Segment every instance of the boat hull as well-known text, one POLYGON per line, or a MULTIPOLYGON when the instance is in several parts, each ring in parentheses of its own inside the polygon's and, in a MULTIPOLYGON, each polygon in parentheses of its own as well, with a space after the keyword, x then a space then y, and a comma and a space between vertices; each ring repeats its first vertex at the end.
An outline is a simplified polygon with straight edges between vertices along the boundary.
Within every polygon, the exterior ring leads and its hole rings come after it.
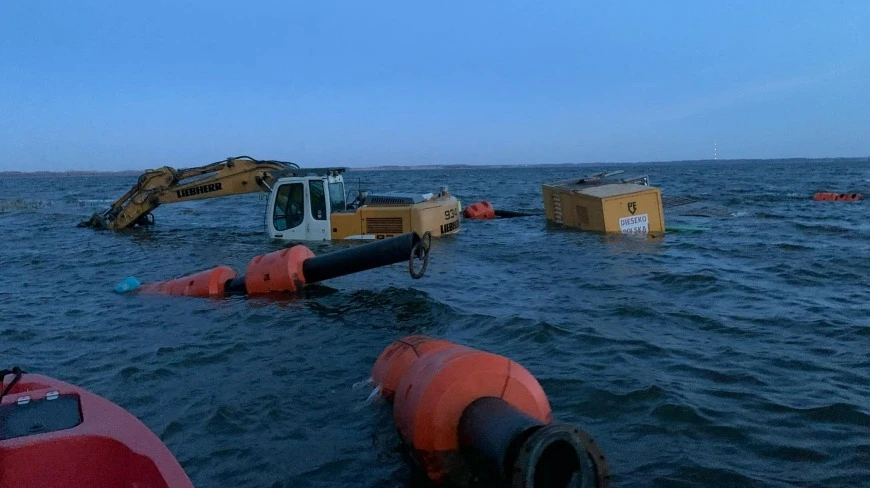
MULTIPOLYGON (((194 486, 176 459, 159 438, 134 416, 114 403, 76 386, 43 375, 24 374, 0 403, 0 487, 32 487, 81 488, 88 487, 185 488, 194 486)), ((2 387, 4 391, 14 376, 9 375, 2 387)))

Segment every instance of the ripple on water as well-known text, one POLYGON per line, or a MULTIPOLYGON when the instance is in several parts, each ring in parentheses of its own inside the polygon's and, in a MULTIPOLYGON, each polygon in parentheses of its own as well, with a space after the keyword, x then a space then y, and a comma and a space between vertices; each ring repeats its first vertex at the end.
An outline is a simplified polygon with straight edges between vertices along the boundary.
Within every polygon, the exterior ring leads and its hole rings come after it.
MULTIPOLYGON (((161 280, 226 264, 242 271, 253 256, 285 247, 262 238, 264 201, 253 195, 157 209, 158 226, 145 232, 96 232, 73 225, 134 184, 135 177, 0 179, 3 201, 51 202, 32 211, 2 214, 4 274, 0 275, 0 354, 4 361, 84 386, 124 406, 161 436, 198 486, 422 486, 402 455, 392 413, 384 402, 366 403, 367 389, 352 386, 370 374, 371 364, 384 347, 404 334, 426 333, 506 355, 528 368, 544 386, 557 420, 580 424, 595 436, 608 456, 617 484, 627 486, 860 486, 870 476, 868 338, 870 228, 856 205, 817 205, 808 199, 819 185, 844 188, 865 179, 866 164, 819 163, 637 165, 670 194, 699 195, 696 211, 666 212, 710 231, 672 234, 657 240, 602 237, 549 226, 539 217, 467 223, 459 236, 435 240, 427 277, 411 281, 403 264, 331 280, 296 296, 203 300, 114 294, 111 287, 130 274, 147 281, 161 280)), ((405 192, 442 182, 467 201, 488 198, 504 209, 541 211, 540 183, 589 173, 575 168, 514 169, 359 173, 372 189, 405 192)), ((359 244, 311 244, 318 255, 359 244)))
POLYGON ((771 486, 761 480, 742 474, 737 470, 708 466, 697 460, 683 459, 686 465, 677 469, 669 475, 658 477, 653 480, 653 486, 662 487, 687 487, 702 486, 710 482, 710 480, 715 480, 715 486, 724 488, 729 487, 756 487, 771 486))
POLYGON ((26 329, 6 328, 0 330, 0 338, 10 343, 17 342, 28 343, 34 341, 38 336, 35 331, 26 329))

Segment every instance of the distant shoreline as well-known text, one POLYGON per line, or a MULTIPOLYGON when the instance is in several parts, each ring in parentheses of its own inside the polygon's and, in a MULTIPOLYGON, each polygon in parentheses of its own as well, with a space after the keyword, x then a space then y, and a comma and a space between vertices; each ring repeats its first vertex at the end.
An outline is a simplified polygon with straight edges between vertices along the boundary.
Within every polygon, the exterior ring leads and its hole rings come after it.
MULTIPOLYGON (((478 165, 464 164, 422 165, 390 165, 366 167, 347 167, 348 171, 354 172, 371 171, 400 171, 433 170, 484 169, 541 168, 564 168, 598 166, 631 165, 698 164, 706 164, 713 163, 717 164, 762 163, 807 162, 814 163, 837 162, 848 162, 865 163, 870 162, 870 156, 863 157, 798 158, 758 159, 700 160, 657 161, 645 162, 606 162, 570 163, 512 164, 478 165)), ((138 176, 147 170, 93 171, 0 171, 0 177, 7 176, 31 177, 44 176, 65 176, 70 177, 93 176, 138 176)), ((338 168, 342 165, 333 165, 338 168)))

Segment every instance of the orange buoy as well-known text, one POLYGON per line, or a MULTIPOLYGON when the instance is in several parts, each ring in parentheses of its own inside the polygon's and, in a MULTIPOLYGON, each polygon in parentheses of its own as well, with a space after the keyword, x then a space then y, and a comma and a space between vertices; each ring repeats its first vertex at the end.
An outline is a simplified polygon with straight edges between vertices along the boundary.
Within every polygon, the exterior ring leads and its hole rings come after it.
POLYGON ((396 341, 385 349, 375 362, 372 373, 372 377, 381 389, 381 395, 388 400, 392 400, 399 382, 413 362, 423 355, 440 350, 449 348, 462 347, 447 341, 433 339, 419 335, 412 335, 396 341))
MULTIPOLYGON (((394 401, 394 413, 400 435, 425 457, 437 458, 459 449, 457 426, 465 408, 479 398, 488 397, 501 398, 524 413, 545 424, 551 422, 551 410, 546 396, 535 378, 519 365, 504 357, 472 349, 456 347, 425 355, 413 363, 398 384, 394 401)), ((443 461, 429 464, 426 468, 431 479, 439 480, 446 474, 443 461)))
POLYGON ((848 202, 860 201, 863 199, 863 195, 859 193, 840 193, 840 194, 829 192, 819 192, 814 195, 813 199, 816 201, 850 201, 848 202))
POLYGON ((575 426, 553 423, 549 402, 538 381, 522 366, 506 357, 423 336, 408 336, 388 346, 378 358, 373 368, 372 377, 386 398, 392 399, 395 419, 400 436, 431 480, 438 482, 448 479, 464 485, 469 475, 514 487, 563 486, 577 473, 592 477, 598 486, 609 485, 609 475, 603 456, 588 436, 575 426), (536 484, 542 478, 552 479, 554 484, 536 484))
POLYGON ((468 206, 464 209, 463 214, 465 218, 486 220, 495 218, 495 211, 493 206, 487 201, 481 201, 468 206))
POLYGON ((303 272, 303 264, 306 260, 315 256, 313 252, 305 246, 298 245, 293 247, 254 257, 249 263, 246 269, 245 286, 248 294, 263 294, 273 292, 295 292, 304 286, 306 281, 303 272))
POLYGON ((206 271, 164 282, 151 283, 141 286, 140 291, 146 293, 201 297, 218 297, 224 295, 226 282, 236 278, 237 273, 232 268, 222 265, 206 271))

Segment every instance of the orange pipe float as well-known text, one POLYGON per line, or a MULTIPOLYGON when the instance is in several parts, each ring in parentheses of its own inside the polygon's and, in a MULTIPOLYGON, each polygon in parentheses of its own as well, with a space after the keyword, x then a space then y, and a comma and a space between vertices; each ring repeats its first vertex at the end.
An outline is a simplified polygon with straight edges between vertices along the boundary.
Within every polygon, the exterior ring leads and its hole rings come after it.
POLYGON ((495 219, 495 211, 493 206, 487 201, 482 201, 470 205, 465 208, 463 212, 463 217, 471 219, 486 220, 495 219))
POLYGON ((228 266, 221 266, 191 275, 163 282, 159 282, 142 285, 139 289, 142 293, 202 297, 221 297, 234 292, 245 293, 251 295, 265 294, 275 292, 296 292, 306 285, 306 280, 303 271, 304 262, 316 255, 305 246, 298 245, 293 247, 254 257, 247 266, 245 276, 238 277, 236 272, 228 266))
POLYGON ((394 415, 399 434, 429 478, 434 482, 451 481, 466 484, 473 477, 507 484, 512 487, 547 488, 563 487, 577 474, 593 477, 597 486, 609 486, 609 474, 603 457, 590 437, 574 426, 553 423, 551 410, 547 397, 537 380, 523 366, 505 357, 442 340, 416 335, 403 338, 386 347, 374 364, 372 378, 384 397, 393 402, 394 415))
POLYGON ((863 195, 859 193, 843 193, 839 194, 831 192, 819 192, 814 195, 813 199, 816 201, 850 201, 848 202, 860 201, 863 199, 863 195))
POLYGON ((304 287, 306 281, 303 271, 303 266, 305 261, 315 256, 311 250, 304 246, 299 245, 294 247, 255 257, 249 262, 244 279, 246 289, 248 294, 264 294, 272 292, 295 292, 304 287))
POLYGON ((221 265, 215 268, 197 273, 192 275, 163 282, 159 282, 143 285, 140 289, 141 293, 146 293, 201 297, 219 297, 224 295, 226 282, 236 278, 237 273, 231 267, 221 265))
POLYGON ((496 210, 493 205, 487 201, 482 201, 469 205, 464 209, 463 214, 464 218, 479 220, 489 220, 497 218, 502 218, 523 217, 532 216, 535 214, 505 210, 496 210))
POLYGON ((159 282, 142 285, 139 289, 142 293, 202 297, 222 297, 233 292, 251 295, 256 295, 280 292, 294 293, 302 289, 307 284, 303 270, 306 260, 316 257, 314 253, 305 246, 298 245, 293 247, 254 257, 247 266, 245 275, 239 277, 233 269, 227 266, 221 266, 191 275, 163 282, 159 282))
POLYGON ((298 291, 307 284, 396 263, 408 259, 411 276, 416 279, 422 277, 428 264, 431 238, 428 232, 422 237, 414 232, 326 254, 318 257, 307 247, 299 245, 255 257, 248 263, 245 275, 240 276, 230 267, 222 266, 172 280, 141 285, 134 277, 128 277, 115 287, 115 291, 121 293, 138 290, 144 293, 202 297, 217 297, 237 293, 253 295, 298 291), (417 258, 424 260, 420 271, 415 271, 413 264, 417 258))
POLYGON ((381 391, 381 395, 391 402, 400 381, 405 375, 413 362, 424 355, 446 349, 463 347, 448 341, 434 339, 423 336, 416 335, 406 337, 391 344, 381 353, 374 365, 372 372, 372 378, 378 385, 381 391))

